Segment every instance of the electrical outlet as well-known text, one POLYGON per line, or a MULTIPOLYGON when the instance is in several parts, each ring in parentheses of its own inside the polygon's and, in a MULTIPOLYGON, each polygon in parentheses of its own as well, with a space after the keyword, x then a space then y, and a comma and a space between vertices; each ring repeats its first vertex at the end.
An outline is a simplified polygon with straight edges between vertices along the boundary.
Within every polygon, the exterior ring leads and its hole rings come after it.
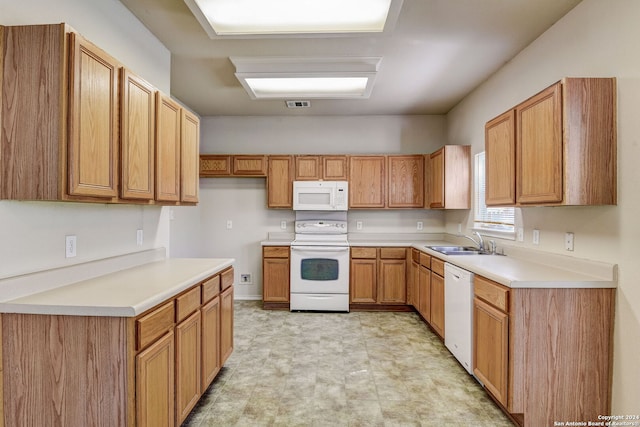
POLYGON ((65 257, 67 258, 71 258, 76 256, 77 254, 77 243, 76 236, 74 235, 69 235, 65 236, 65 257))
POLYGON ((522 242, 524 242, 524 229, 521 227, 520 226, 517 230, 517 241, 522 242))
POLYGON ((532 243, 535 245, 539 245, 539 242, 540 232, 538 229, 534 229, 533 232, 533 236, 532 243))
POLYGON ((240 284, 252 284, 252 277, 251 273, 244 273, 240 274, 240 284))
POLYGON ((144 239, 143 229, 138 229, 136 235, 136 241, 138 246, 139 246, 143 245, 144 239))
POLYGON ((462 233, 462 224, 460 223, 458 223, 457 228, 457 233, 460 234, 462 233))
POLYGON ((574 249, 574 233, 570 232, 566 232, 568 233, 565 233, 565 249, 568 251, 573 251, 574 249))
POLYGON ((280 223, 280 227, 282 230, 286 230, 287 226, 287 222, 286 220, 282 220, 280 223))
POLYGON ((233 224, 232 220, 227 220, 226 223, 226 229, 231 229, 233 228, 233 224))
POLYGON ((356 229, 358 230, 362 230, 363 226, 363 222, 361 221, 357 221, 356 224, 356 229))
POLYGON ((417 224, 417 230, 419 231, 423 230, 423 223, 422 221, 418 221, 417 224))

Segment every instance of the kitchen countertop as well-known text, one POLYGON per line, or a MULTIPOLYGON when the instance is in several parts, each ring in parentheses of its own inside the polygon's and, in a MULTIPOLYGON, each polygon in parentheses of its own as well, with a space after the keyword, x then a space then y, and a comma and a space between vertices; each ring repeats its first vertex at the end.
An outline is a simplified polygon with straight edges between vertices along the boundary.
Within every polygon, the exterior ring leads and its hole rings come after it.
POLYGON ((196 284, 208 277, 225 269, 233 264, 234 259, 218 259, 196 258, 174 259, 170 258, 141 265, 82 281, 35 293, 0 303, 0 312, 6 313, 122 317, 134 317, 196 284))
MULTIPOLYGON (((385 247, 412 247, 469 271, 487 278, 511 288, 617 288, 617 265, 521 248, 504 246, 505 256, 495 255, 458 255, 448 256, 425 247, 436 245, 456 245, 440 234, 390 234, 378 233, 369 235, 361 233, 349 235, 349 246, 385 247)), ((280 238, 261 241, 262 246, 273 245, 288 246, 291 241, 284 236, 276 236, 280 238)))

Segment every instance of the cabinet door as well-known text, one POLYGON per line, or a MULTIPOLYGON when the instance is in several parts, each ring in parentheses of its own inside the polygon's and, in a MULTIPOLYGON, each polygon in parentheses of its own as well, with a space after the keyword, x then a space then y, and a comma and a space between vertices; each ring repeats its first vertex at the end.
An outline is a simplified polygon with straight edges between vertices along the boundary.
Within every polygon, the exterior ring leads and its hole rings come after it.
POLYGON ((216 296, 210 302, 203 306, 201 310, 202 326, 202 334, 201 347, 202 351, 201 360, 202 369, 201 386, 201 391, 204 392, 221 369, 220 356, 220 318, 221 312, 220 301, 220 297, 216 296))
POLYGON ((68 161, 67 170, 69 195, 90 196, 107 198, 118 197, 118 132, 118 85, 119 63, 101 50, 75 33, 70 33, 70 85, 69 108, 68 161))
POLYGON ((444 278, 432 272, 431 275, 431 325, 438 334, 444 339, 445 324, 444 323, 445 319, 444 292, 444 278))
POLYGON ((430 323, 431 321, 431 274, 430 270, 425 267, 421 265, 419 268, 418 278, 419 282, 419 286, 418 295, 419 299, 418 310, 422 317, 430 323))
POLYGON ((232 172, 232 156, 228 155, 201 155, 200 158, 199 168, 201 177, 231 176, 232 172))
POLYGON ((421 155, 413 156, 388 156, 388 208, 420 208, 424 207, 424 157, 421 155))
POLYGON ((516 148, 517 169, 516 189, 517 203, 553 203, 562 201, 563 170, 562 166, 563 160, 561 94, 561 84, 558 83, 543 91, 516 107, 516 121, 517 125, 516 148))
POLYGON ((379 290, 377 302, 384 304, 386 303, 401 304, 406 303, 406 261, 403 259, 379 259, 380 272, 379 277, 379 290))
POLYGON ((510 110, 488 122, 485 127, 485 196, 487 206, 506 205, 512 205, 516 203, 515 190, 516 185, 515 166, 515 110, 510 110))
POLYGON ((295 156, 295 180, 320 180, 322 177, 322 165, 320 156, 295 156))
POLYGON ((133 74, 126 69, 122 67, 121 86, 121 138, 121 198, 131 199, 153 200, 155 187, 154 179, 155 168, 155 89, 148 83, 133 74))
POLYGON ((386 174, 385 170, 386 164, 386 158, 383 156, 352 156, 349 160, 349 208, 384 208, 386 204, 385 202, 386 174))
POLYGON ((474 373, 491 393, 503 406, 507 407, 508 343, 508 315, 487 304, 476 297, 474 301, 473 346, 474 373))
POLYGON ((233 158, 233 176, 266 176, 267 168, 267 157, 263 155, 235 155, 233 158))
POLYGON ((350 266, 350 303, 376 303, 377 279, 377 259, 352 259, 350 266))
POLYGON ((179 105, 168 97, 158 92, 156 106, 157 110, 156 117, 156 200, 161 201, 170 201, 177 202, 180 198, 180 157, 181 149, 180 145, 181 135, 181 109, 179 105))
POLYGON ((233 307, 233 285, 221 293, 221 305, 220 328, 220 362, 222 366, 231 354, 233 350, 233 318, 234 314, 233 307))
POLYGON ((136 356, 136 416, 137 426, 144 427, 155 427, 174 426, 175 421, 174 415, 174 335, 171 330, 148 348, 136 356))
POLYGON ((348 161, 347 156, 322 156, 322 171, 324 180, 337 181, 346 181, 348 178, 348 161))
POLYGON ((429 208, 445 208, 445 201, 444 197, 445 185, 444 179, 445 163, 444 148, 443 148, 431 154, 429 166, 430 170, 430 175, 429 208))
POLYGON ((181 120, 181 151, 180 162, 181 166, 180 179, 180 200, 183 202, 198 203, 199 176, 199 155, 200 125, 199 118, 194 114, 186 110, 182 109, 181 120))
POLYGON ((263 302, 289 302, 290 298, 290 264, 288 256, 287 258, 263 258, 263 302))
POLYGON ((175 327, 176 352, 176 425, 180 425, 194 407, 200 397, 201 377, 201 311, 197 311, 175 327))
POLYGON ((267 203, 269 208, 293 208, 293 188, 292 183, 293 179, 292 156, 269 156, 268 163, 267 186, 267 203))

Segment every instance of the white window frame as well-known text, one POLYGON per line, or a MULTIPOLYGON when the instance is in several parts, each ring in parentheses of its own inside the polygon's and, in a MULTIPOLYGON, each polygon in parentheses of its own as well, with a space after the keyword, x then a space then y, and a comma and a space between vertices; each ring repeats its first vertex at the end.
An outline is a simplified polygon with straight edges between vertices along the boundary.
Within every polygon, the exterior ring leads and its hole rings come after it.
POLYGON ((516 227, 520 214, 519 209, 511 207, 487 207, 485 204, 485 153, 482 152, 475 155, 474 164, 474 193, 473 230, 487 236, 511 240, 515 240, 516 236, 516 227), (491 220, 488 219, 491 215, 491 220))

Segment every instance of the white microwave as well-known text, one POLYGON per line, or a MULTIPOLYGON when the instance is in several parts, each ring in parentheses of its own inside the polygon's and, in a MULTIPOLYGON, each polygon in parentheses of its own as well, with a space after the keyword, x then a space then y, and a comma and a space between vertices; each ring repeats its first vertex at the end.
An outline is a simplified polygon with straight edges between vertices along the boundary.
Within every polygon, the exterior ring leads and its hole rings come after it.
POLYGON ((300 210, 326 211, 348 211, 348 181, 294 181, 293 186, 293 209, 297 211, 300 210))

